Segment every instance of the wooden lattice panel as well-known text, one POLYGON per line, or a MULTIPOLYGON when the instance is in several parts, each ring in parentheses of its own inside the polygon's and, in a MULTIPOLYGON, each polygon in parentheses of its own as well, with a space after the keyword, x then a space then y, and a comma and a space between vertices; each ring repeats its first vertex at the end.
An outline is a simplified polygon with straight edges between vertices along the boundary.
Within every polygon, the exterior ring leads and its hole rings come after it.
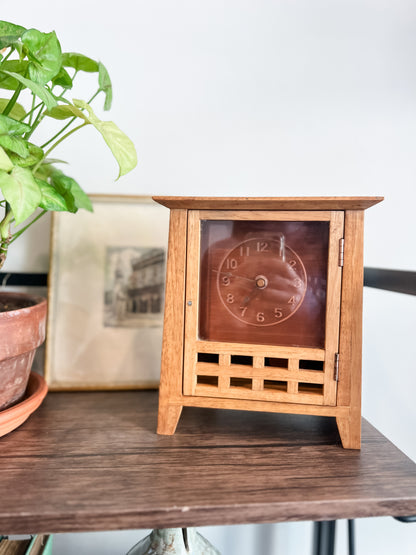
POLYGON ((185 381, 185 394, 203 396, 237 399, 246 399, 315 404, 324 404, 325 380, 325 350, 313 349, 292 349, 288 351, 281 351, 274 349, 270 352, 259 354, 253 348, 253 354, 239 354, 238 348, 225 350, 223 346, 219 352, 213 352, 212 346, 203 342, 199 342, 199 350, 194 352, 194 364, 185 381), (211 348, 210 353, 206 350, 211 348))

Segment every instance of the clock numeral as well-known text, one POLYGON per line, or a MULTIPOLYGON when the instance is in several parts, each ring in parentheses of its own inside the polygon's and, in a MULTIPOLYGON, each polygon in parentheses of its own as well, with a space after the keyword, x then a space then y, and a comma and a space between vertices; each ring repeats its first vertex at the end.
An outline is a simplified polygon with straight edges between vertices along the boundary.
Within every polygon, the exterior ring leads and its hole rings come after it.
POLYGON ((294 281, 294 287, 298 288, 302 287, 303 282, 302 281, 300 278, 296 278, 294 281))
POLYGON ((231 282, 229 277, 227 276, 223 276, 222 279, 222 284, 225 286, 229 286, 231 282))
POLYGON ((243 306, 245 307, 240 307, 241 315, 241 317, 245 317, 244 316, 247 310, 247 306, 243 306))
POLYGON ((297 303, 297 297, 293 296, 288 300, 288 304, 292 304, 293 305, 297 303))
POLYGON ((278 308, 275 308, 274 310, 274 314, 275 318, 281 318, 283 315, 282 309, 278 308))
POLYGON ((270 249, 269 243, 264 241, 257 241, 257 251, 260 252, 268 252, 270 249))
POLYGON ((293 268, 295 268, 297 264, 296 260, 293 260, 293 259, 289 261, 289 265, 293 268))
POLYGON ((240 254, 240 256, 249 256, 250 254, 250 246, 246 246, 242 245, 239 250, 240 254))
POLYGON ((234 295, 233 295, 230 293, 228 293, 226 299, 227 303, 231 304, 234 303, 234 295))
POLYGON ((237 260, 233 258, 227 258, 226 263, 226 265, 225 263, 227 269, 236 269, 238 265, 237 260))
POLYGON ((260 322, 264 322, 265 318, 264 313, 262 312, 258 312, 256 316, 257 321, 260 322))

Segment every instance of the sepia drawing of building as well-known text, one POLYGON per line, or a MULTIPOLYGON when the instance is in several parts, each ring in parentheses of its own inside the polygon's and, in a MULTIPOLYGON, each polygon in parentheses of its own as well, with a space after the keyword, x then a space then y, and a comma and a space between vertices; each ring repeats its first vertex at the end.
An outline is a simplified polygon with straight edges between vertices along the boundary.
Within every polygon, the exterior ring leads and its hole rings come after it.
POLYGON ((164 280, 165 274, 164 267, 165 255, 163 249, 148 249, 145 253, 131 261, 132 271, 128 281, 127 292, 127 312, 138 314, 156 314, 162 312, 163 302, 164 280))
POLYGON ((107 247, 106 282, 104 296, 105 309, 104 314, 104 326, 131 327, 158 326, 162 324, 164 293, 165 267, 165 250, 160 248, 118 247, 107 247))

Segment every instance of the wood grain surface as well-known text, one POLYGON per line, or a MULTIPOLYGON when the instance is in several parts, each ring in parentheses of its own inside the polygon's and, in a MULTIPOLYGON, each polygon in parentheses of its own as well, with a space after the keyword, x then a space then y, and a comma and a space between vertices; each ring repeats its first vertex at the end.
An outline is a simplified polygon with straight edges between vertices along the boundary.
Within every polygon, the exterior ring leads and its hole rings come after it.
POLYGON ((158 433, 170 435, 174 433, 182 410, 182 405, 176 401, 182 396, 183 341, 185 289, 186 244, 187 210, 172 210, 170 216, 169 237, 165 297, 170 299, 170 302, 165 302, 163 336, 159 393, 159 408, 158 433))
POLYGON ((157 413, 157 391, 112 392, 50 393, 38 411, 16 431, 0 439, 0 531, 5 534, 176 527, 304 520, 321 520, 375 516, 416 514, 416 465, 364 420, 362 451, 345 450, 341 446, 334 418, 325 417, 201 409, 185 407, 175 436, 156 435, 157 413))
POLYGON ((379 196, 371 197, 191 197, 169 196, 152 196, 153 200, 167 207, 174 209, 182 208, 191 209, 226 210, 308 210, 363 210, 372 206, 382 201, 384 197, 379 196))

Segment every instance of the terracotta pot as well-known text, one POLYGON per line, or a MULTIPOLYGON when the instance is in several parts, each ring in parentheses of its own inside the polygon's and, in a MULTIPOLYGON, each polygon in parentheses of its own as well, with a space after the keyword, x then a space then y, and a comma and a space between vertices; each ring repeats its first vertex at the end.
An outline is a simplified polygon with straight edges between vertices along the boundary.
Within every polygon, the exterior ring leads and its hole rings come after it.
POLYGON ((47 300, 41 297, 18 293, 0 292, 0 306, 5 303, 12 309, 0 313, 0 411, 23 399, 27 385, 33 360, 37 347, 44 342, 45 336, 47 300))
POLYGON ((47 385, 43 377, 34 372, 31 372, 25 394, 24 399, 18 403, 4 410, 0 410, 0 437, 7 434, 18 427, 25 422, 34 411, 39 407, 47 393, 48 389, 47 385))

